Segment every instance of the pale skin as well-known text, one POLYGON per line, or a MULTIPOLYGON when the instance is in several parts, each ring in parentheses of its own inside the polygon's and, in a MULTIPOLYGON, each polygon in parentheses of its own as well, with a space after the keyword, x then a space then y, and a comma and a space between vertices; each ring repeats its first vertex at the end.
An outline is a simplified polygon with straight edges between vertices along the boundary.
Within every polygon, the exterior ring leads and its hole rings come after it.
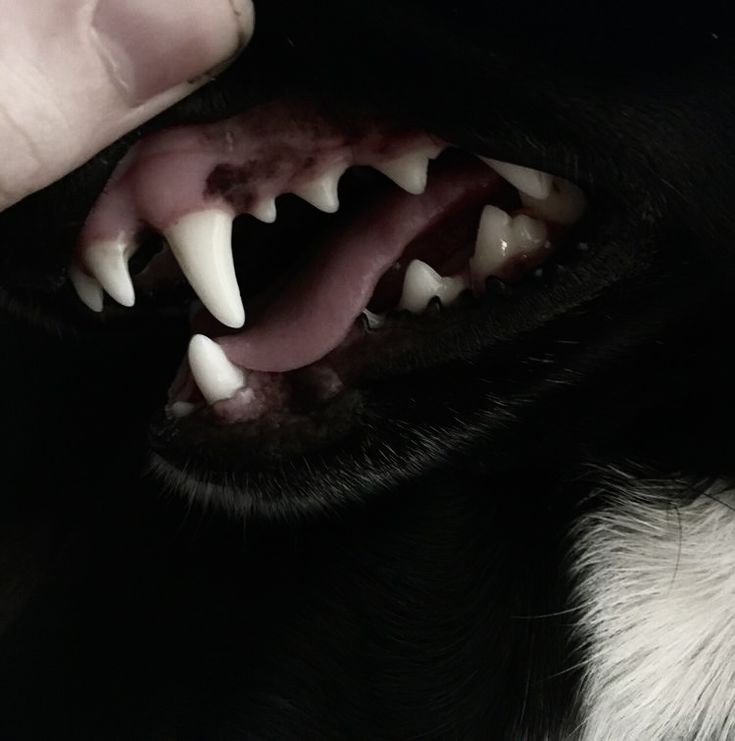
POLYGON ((0 0, 0 211, 67 174, 127 132, 184 98, 207 81, 242 49, 253 33, 254 11, 250 0, 0 0))

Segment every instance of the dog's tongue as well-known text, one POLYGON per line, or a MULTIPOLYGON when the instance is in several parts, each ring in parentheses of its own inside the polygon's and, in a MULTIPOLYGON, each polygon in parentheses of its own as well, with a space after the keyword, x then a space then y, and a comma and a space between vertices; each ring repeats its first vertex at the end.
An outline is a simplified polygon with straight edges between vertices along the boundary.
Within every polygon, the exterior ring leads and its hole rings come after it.
POLYGON ((339 231, 331 235, 311 263, 266 301, 248 312, 246 328, 241 332, 216 339, 231 361, 240 366, 257 371, 284 372, 306 366, 319 360, 339 345, 368 303, 380 278, 399 261, 406 246, 449 214, 468 202, 484 198, 497 177, 477 161, 434 165, 426 192, 417 196, 392 188, 339 231))

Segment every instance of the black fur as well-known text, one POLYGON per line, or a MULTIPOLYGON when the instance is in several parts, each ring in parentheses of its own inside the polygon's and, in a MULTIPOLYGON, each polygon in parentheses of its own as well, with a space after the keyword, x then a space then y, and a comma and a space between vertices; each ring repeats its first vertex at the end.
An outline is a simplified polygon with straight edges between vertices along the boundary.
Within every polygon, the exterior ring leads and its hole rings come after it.
POLYGON ((561 9, 524 3, 523 10, 468 2, 271 0, 260 3, 254 44, 222 78, 146 127, 218 118, 287 93, 307 94, 347 116, 358 110, 416 124, 471 151, 544 169, 576 181, 591 195, 590 253, 539 284, 529 282, 460 323, 450 316, 437 320, 432 349, 388 360, 359 391, 360 422, 344 440, 275 462, 199 428, 172 435, 157 413, 186 343, 186 323, 148 310, 100 323, 89 320, 64 283, 64 267, 83 217, 118 158, 141 132, 135 132, 77 172, 0 216, 4 364, 2 484, 0 494, 0 739, 254 739, 563 739, 579 726, 580 647, 574 642, 566 556, 574 521, 596 501, 606 467, 631 468, 631 475, 729 481, 734 474, 732 292, 735 174, 735 46, 716 22, 699 32, 686 16, 657 33, 622 31, 578 11, 574 23, 550 25, 561 9), (194 472, 199 488, 171 490, 150 469, 151 448, 171 465, 194 472))

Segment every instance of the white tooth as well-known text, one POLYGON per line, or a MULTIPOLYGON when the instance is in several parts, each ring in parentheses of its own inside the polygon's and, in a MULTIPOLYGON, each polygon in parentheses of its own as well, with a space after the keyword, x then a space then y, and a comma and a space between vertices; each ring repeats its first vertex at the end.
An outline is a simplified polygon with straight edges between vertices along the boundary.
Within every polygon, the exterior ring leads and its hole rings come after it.
POLYGON ((172 225, 165 233, 169 246, 184 274, 199 298, 213 316, 222 323, 233 328, 243 327, 245 314, 233 263, 231 240, 233 216, 228 212, 218 207, 187 214, 172 225))
POLYGON ((476 281, 480 281, 495 273, 505 262, 512 248, 513 236, 511 228, 512 221, 510 216, 505 211, 489 204, 483 210, 476 239, 474 255, 470 260, 470 268, 472 276, 476 281))
POLYGON ((70 281, 74 287, 79 298, 88 308, 95 312, 101 312, 103 308, 104 293, 102 287, 94 277, 90 276, 73 264, 69 269, 68 273, 70 281))
POLYGON ((257 203, 256 205, 250 213, 259 220, 265 223, 274 223, 277 217, 277 213, 275 199, 271 198, 257 203))
POLYGON ((530 251, 536 250, 546 244, 548 236, 548 230, 544 222, 524 214, 513 217, 511 228, 513 237, 512 242, 512 246, 514 254, 521 254, 530 251))
POLYGON ((179 419, 188 416, 196 409, 196 405, 192 403, 183 401, 177 401, 170 406, 170 412, 174 417, 179 419))
POLYGON ((422 194, 426 189, 429 160, 437 157, 443 149, 435 144, 405 154, 392 160, 373 165, 375 169, 383 173, 396 184, 409 193, 416 195, 422 194))
POLYGON ((414 313, 422 313, 431 299, 438 294, 439 285, 442 277, 427 264, 419 260, 413 260, 407 268, 404 280, 402 296, 398 307, 414 313))
POLYGON ((203 335, 199 334, 193 336, 190 342, 188 350, 188 359, 194 380, 206 400, 210 404, 220 400, 229 399, 236 391, 244 386, 246 382, 246 377, 243 370, 231 363, 220 346, 216 342, 203 335))
POLYGON ((483 210, 477 235, 474 254, 470 261, 470 270, 475 281, 481 281, 492 275, 496 275, 510 258, 539 249, 547 243, 548 231, 544 222, 522 214, 512 218, 504 211, 494 206, 488 205, 483 210))
POLYGON ((422 313, 432 298, 438 297, 444 305, 450 305, 467 287, 466 283, 461 276, 446 277, 442 278, 436 271, 427 264, 419 260, 413 260, 409 265, 404 278, 403 292, 399 305, 399 309, 404 309, 416 314, 422 313))
POLYGON ((344 167, 339 167, 326 172, 315 180, 298 186, 292 192, 315 207, 327 213, 333 213, 337 212, 339 208, 338 187, 340 178, 344 172, 344 167))
POLYGON ((550 174, 533 169, 484 157, 479 158, 487 164, 522 193, 538 199, 546 199, 551 192, 552 178, 550 174))
POLYGON ((362 313, 366 320, 369 328, 373 330, 377 330, 384 326, 386 319, 385 314, 379 314, 372 312, 365 308, 362 313))
POLYGON ((85 248, 81 256, 81 260, 87 270, 113 299, 122 305, 128 307, 134 306, 135 301, 135 293, 128 267, 128 260, 137 247, 132 242, 121 239, 89 243, 85 248))
POLYGON ((520 195, 523 205, 533 210, 539 216, 549 221, 565 225, 570 225, 576 223, 582 215, 586 207, 586 198, 583 191, 576 185, 562 178, 554 178, 550 195, 544 199, 535 198, 525 194, 520 195))

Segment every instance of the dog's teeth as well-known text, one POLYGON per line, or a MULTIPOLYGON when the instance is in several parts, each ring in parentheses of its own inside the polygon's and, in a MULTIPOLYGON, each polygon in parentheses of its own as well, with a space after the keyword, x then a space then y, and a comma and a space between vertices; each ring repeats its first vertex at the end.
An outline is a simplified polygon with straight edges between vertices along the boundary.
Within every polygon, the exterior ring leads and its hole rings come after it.
POLYGON ((231 244, 232 214, 217 207, 205 210, 188 214, 177 221, 165 233, 169 246, 184 274, 201 301, 213 316, 228 327, 241 328, 245 322, 245 313, 234 268, 231 244))
POLYGON ((293 191, 293 193, 317 208, 327 213, 333 213, 337 212, 339 208, 338 187, 340 178, 344 171, 344 168, 337 168, 323 174, 316 180, 297 186, 293 191))
POLYGON ((522 214, 513 218, 511 226, 512 236, 512 246, 514 254, 519 254, 530 251, 536 250, 546 244, 548 236, 548 230, 544 222, 524 214, 522 214))
POLYGON ((170 406, 170 411, 174 418, 180 419, 190 415, 196 409, 196 405, 189 402, 181 401, 177 401, 170 406))
POLYGON ((548 235, 545 223, 524 214, 512 218, 504 211, 489 204, 483 210, 478 230, 474 254, 470 261, 470 270, 476 284, 499 272, 509 258, 543 247, 546 243, 548 235))
POLYGON ((265 223, 275 223, 277 216, 277 212, 275 199, 271 198, 259 202, 250 212, 257 219, 265 223))
POLYGON ((434 269, 420 260, 413 260, 409 265, 404 279, 403 292, 398 308, 418 314, 424 311, 432 298, 436 297, 440 299, 443 305, 449 305, 458 297, 467 286, 464 280, 458 276, 442 278, 434 269))
POLYGON ((92 243, 85 248, 81 259, 87 270, 113 299, 123 306, 132 307, 135 303, 135 293, 128 267, 128 260, 134 249, 134 245, 126 240, 108 240, 100 242, 92 243))
POLYGON ((430 150, 424 149, 408 153, 392 160, 374 165, 376 169, 385 175, 401 188, 411 194, 420 195, 426 190, 429 160, 437 156, 441 149, 433 146, 430 150))
POLYGON ((545 199, 550 195, 552 187, 552 175, 533 169, 484 157, 479 158, 491 167, 522 194, 526 194, 537 199, 545 199))
POLYGON ((362 316, 364 321, 368 329, 375 330, 382 328, 386 322, 386 318, 385 314, 379 314, 372 312, 367 309, 363 309, 362 316))
POLYGON ((194 379, 199 389, 209 405, 220 400, 228 399, 239 389, 245 385, 246 378, 243 370, 231 363, 220 346, 204 335, 199 334, 193 336, 190 342, 188 350, 188 361, 194 379))
POLYGON ((101 312, 103 309, 104 295, 103 289, 99 282, 93 277, 89 275, 73 264, 69 269, 69 278, 80 300, 91 310, 95 312, 101 312))
POLYGON ((542 200, 522 193, 520 197, 523 204, 534 211, 538 216, 548 221, 566 225, 571 225, 577 222, 585 211, 586 205, 586 198, 582 190, 574 184, 561 178, 554 178, 550 195, 542 200))
POLYGON ((504 210, 488 204, 483 210, 477 234, 474 254, 470 261, 470 270, 475 281, 480 281, 493 274, 503 265, 510 251, 512 238, 511 227, 511 217, 504 210))

